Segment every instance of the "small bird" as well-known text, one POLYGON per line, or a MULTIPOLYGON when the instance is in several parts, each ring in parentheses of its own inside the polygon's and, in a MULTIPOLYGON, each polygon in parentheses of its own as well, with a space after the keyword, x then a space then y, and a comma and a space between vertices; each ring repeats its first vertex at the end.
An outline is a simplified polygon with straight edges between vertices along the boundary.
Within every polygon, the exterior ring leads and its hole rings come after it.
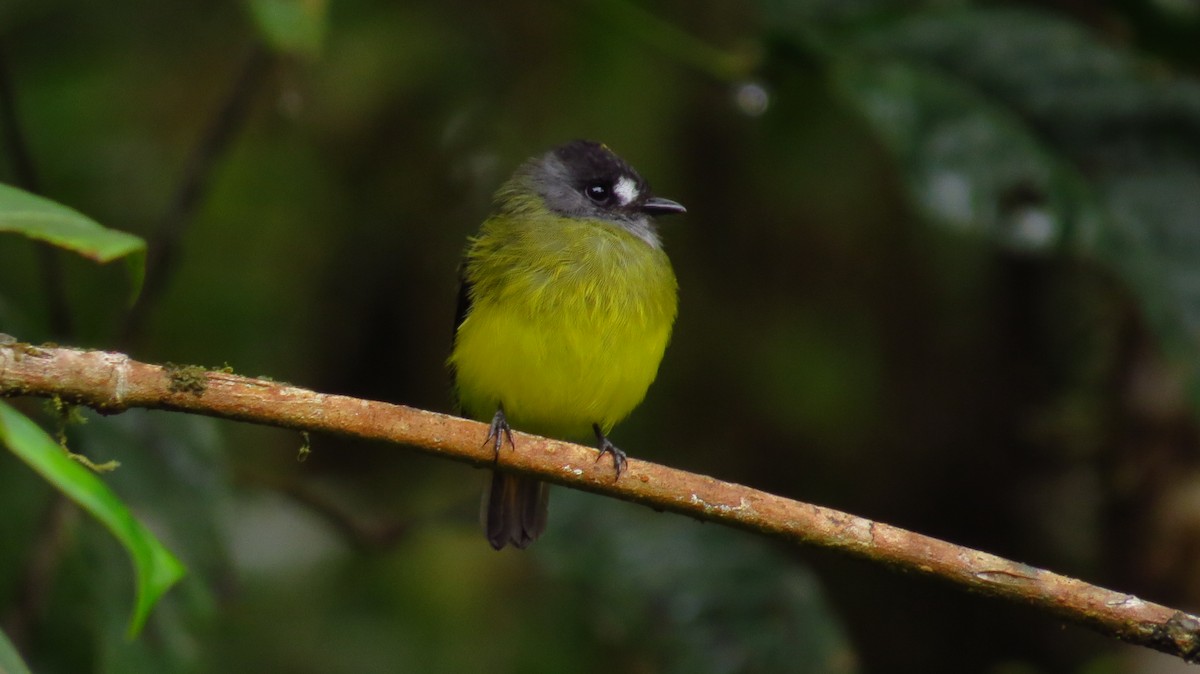
MULTIPOLYGON (((460 410, 468 417, 491 423, 486 440, 498 455, 506 441, 513 447, 511 428, 567 440, 594 434, 601 456, 611 455, 618 479, 627 457, 606 435, 642 401, 658 370, 677 312, 677 282, 656 230, 654 216, 686 212, 678 202, 654 196, 640 174, 603 144, 577 139, 525 162, 495 194, 493 212, 469 242, 461 268, 454 346, 448 361, 460 410)), ((545 530, 549 487, 535 479, 496 471, 484 496, 483 521, 487 539, 494 548, 527 547, 545 530)))

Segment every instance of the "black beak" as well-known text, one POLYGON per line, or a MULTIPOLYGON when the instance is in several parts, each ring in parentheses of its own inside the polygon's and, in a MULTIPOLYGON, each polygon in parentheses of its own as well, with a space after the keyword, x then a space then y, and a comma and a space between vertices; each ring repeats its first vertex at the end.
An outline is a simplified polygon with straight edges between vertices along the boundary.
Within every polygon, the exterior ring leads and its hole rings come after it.
POLYGON ((684 206, 672 200, 658 197, 651 197, 642 203, 641 210, 649 215, 666 215, 687 212, 684 206))

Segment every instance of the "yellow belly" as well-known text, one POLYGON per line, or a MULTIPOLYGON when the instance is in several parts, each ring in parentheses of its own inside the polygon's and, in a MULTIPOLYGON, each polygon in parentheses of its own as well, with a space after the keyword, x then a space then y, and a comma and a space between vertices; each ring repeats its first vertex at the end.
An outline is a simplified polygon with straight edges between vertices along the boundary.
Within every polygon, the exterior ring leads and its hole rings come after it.
POLYGON ((641 402, 656 374, 669 337, 669 325, 637 325, 613 317, 605 326, 573 324, 568 316, 542 316, 532 320, 491 303, 478 304, 459 330, 454 359, 460 402, 467 413, 479 419, 489 419, 501 403, 509 421, 515 428, 558 437, 575 437, 587 434, 594 422, 606 431, 626 416, 641 402))
POLYGON ((601 245, 566 251, 551 268, 533 268, 521 262, 531 257, 486 255, 479 258, 480 268, 473 269, 468 256, 468 280, 475 280, 472 308, 458 329, 450 364, 454 368, 458 398, 465 414, 481 420, 489 420, 500 404, 514 428, 557 437, 582 437, 596 424, 606 433, 642 401, 656 374, 671 332, 676 306, 675 279, 663 252, 615 232, 601 245), (486 263, 508 260, 504 266, 485 270, 486 263))

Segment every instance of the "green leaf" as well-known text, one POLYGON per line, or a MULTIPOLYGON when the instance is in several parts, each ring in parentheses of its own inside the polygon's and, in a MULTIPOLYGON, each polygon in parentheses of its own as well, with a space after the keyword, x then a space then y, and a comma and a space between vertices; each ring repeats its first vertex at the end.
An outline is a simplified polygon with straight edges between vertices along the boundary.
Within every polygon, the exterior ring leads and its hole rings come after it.
POLYGON ((0 183, 0 232, 13 232, 69 250, 99 263, 107 263, 120 258, 126 259, 134 297, 139 293, 144 274, 146 244, 142 239, 127 233, 106 228, 75 210, 52 201, 8 185, 0 183))
POLYGON ((67 249, 100 263, 106 263, 119 258, 145 251, 145 242, 138 237, 122 232, 105 228, 93 220, 73 209, 5 184, 0 184, 0 230, 18 233, 67 249))
POLYGON ((139 632, 155 603, 185 572, 183 565, 143 526, 134 518, 128 509, 100 478, 68 457, 67 453, 48 435, 33 422, 5 403, 0 402, 0 439, 21 459, 67 496, 98 519, 125 547, 132 559, 136 574, 136 599, 127 634, 131 639, 139 632))
POLYGON ((249 8, 255 23, 267 42, 278 51, 303 56, 315 56, 320 52, 326 31, 328 8, 328 0, 248 0, 249 8))
POLYGON ((30 674, 30 671, 18 652, 14 646, 1 629, 0 632, 0 674, 30 674))

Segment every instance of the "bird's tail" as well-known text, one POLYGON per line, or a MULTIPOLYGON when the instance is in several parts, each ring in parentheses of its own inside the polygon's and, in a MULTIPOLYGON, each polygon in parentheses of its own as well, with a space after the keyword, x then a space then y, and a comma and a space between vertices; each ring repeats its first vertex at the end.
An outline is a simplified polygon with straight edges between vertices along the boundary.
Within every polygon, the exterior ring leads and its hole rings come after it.
POLYGON ((483 495, 482 520, 487 538, 492 547, 499 550, 509 544, 521 549, 526 548, 543 533, 547 522, 549 485, 532 478, 494 471, 488 488, 483 495))

